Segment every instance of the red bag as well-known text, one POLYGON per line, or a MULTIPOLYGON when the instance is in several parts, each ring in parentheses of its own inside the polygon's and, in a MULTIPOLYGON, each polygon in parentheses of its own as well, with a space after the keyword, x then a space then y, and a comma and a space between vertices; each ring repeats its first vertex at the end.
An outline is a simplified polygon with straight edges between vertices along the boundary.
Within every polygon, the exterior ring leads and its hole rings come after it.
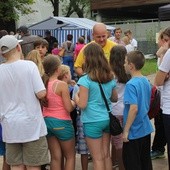
POLYGON ((152 85, 151 96, 150 102, 150 106, 148 114, 149 118, 151 119, 155 117, 159 114, 160 108, 160 92, 157 88, 156 86, 152 85))

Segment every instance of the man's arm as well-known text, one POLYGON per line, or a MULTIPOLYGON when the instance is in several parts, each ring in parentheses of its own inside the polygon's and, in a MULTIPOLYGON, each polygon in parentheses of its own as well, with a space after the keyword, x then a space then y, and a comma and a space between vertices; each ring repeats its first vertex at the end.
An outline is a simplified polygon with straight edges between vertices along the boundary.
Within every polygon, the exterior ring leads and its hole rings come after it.
POLYGON ((154 82, 155 85, 158 86, 162 86, 166 80, 169 76, 168 73, 164 72, 160 70, 159 70, 156 75, 154 82))
POLYGON ((81 76, 83 73, 82 67, 84 62, 84 56, 83 52, 84 48, 82 48, 78 55, 74 64, 75 70, 75 72, 79 75, 77 76, 81 76))
POLYGON ((75 67, 75 71, 79 77, 80 76, 83 74, 83 71, 81 67, 77 67, 76 69, 75 67))

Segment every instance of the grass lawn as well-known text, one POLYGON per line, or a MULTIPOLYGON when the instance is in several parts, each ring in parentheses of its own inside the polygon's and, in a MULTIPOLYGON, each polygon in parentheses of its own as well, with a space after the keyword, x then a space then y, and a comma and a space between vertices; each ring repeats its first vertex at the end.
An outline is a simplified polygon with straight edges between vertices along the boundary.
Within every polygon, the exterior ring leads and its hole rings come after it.
POLYGON ((144 67, 142 69, 142 74, 146 76, 152 74, 156 72, 157 68, 157 59, 146 59, 144 67))

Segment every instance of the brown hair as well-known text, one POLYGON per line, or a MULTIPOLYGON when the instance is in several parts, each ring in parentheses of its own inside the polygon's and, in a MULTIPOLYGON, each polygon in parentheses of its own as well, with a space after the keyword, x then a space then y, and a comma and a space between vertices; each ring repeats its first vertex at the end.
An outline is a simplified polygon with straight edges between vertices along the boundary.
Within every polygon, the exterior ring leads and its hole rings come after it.
POLYGON ((124 35, 128 34, 132 34, 131 30, 126 30, 124 33, 124 35))
POLYGON ((0 38, 1 38, 6 35, 8 35, 8 32, 5 30, 0 30, 0 38))
POLYGON ((127 53, 127 51, 125 47, 121 45, 116 45, 118 46, 114 46, 111 50, 110 55, 110 65, 112 69, 116 76, 119 83, 124 83, 124 84, 129 80, 130 76, 126 74, 124 66, 125 57, 127 53))
POLYGON ((34 49, 38 46, 43 45, 41 46, 45 46, 48 50, 49 44, 46 40, 42 38, 38 38, 38 39, 34 41, 33 46, 34 44, 34 49))
POLYGON ((91 79, 92 80, 97 82, 104 83, 111 81, 113 78, 113 73, 109 64, 104 54, 102 47, 96 43, 92 42, 94 43, 91 43, 85 47, 84 52, 85 59, 84 66, 84 72, 88 74, 91 79))
POLYGON ((78 40, 78 41, 80 44, 84 44, 85 41, 83 37, 79 37, 78 40))
POLYGON ((126 55, 127 57, 128 64, 129 63, 133 63, 135 66, 136 70, 138 70, 142 69, 143 65, 144 67, 145 62, 145 58, 142 52, 137 50, 135 51, 130 52, 126 55))
POLYGON ((114 29, 114 34, 117 30, 121 30, 122 33, 122 29, 119 27, 114 29))
POLYGON ((44 58, 43 64, 45 73, 43 76, 43 81, 45 85, 46 89, 47 88, 48 82, 50 77, 54 74, 56 70, 60 67, 61 63, 60 59, 56 56, 49 54, 48 56, 44 58))

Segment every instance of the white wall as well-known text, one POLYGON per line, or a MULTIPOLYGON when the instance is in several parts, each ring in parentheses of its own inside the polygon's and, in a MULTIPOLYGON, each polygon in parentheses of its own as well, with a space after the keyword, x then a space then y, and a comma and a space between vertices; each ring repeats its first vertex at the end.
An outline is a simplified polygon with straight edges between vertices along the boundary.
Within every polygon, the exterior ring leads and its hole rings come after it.
POLYGON ((41 21, 48 18, 48 17, 53 16, 53 8, 50 1, 49 3, 48 1, 48 3, 43 0, 36 0, 36 2, 32 5, 31 6, 32 9, 38 11, 27 15, 20 15, 20 17, 16 24, 16 27, 18 27, 22 25, 24 25, 28 26, 41 21))

